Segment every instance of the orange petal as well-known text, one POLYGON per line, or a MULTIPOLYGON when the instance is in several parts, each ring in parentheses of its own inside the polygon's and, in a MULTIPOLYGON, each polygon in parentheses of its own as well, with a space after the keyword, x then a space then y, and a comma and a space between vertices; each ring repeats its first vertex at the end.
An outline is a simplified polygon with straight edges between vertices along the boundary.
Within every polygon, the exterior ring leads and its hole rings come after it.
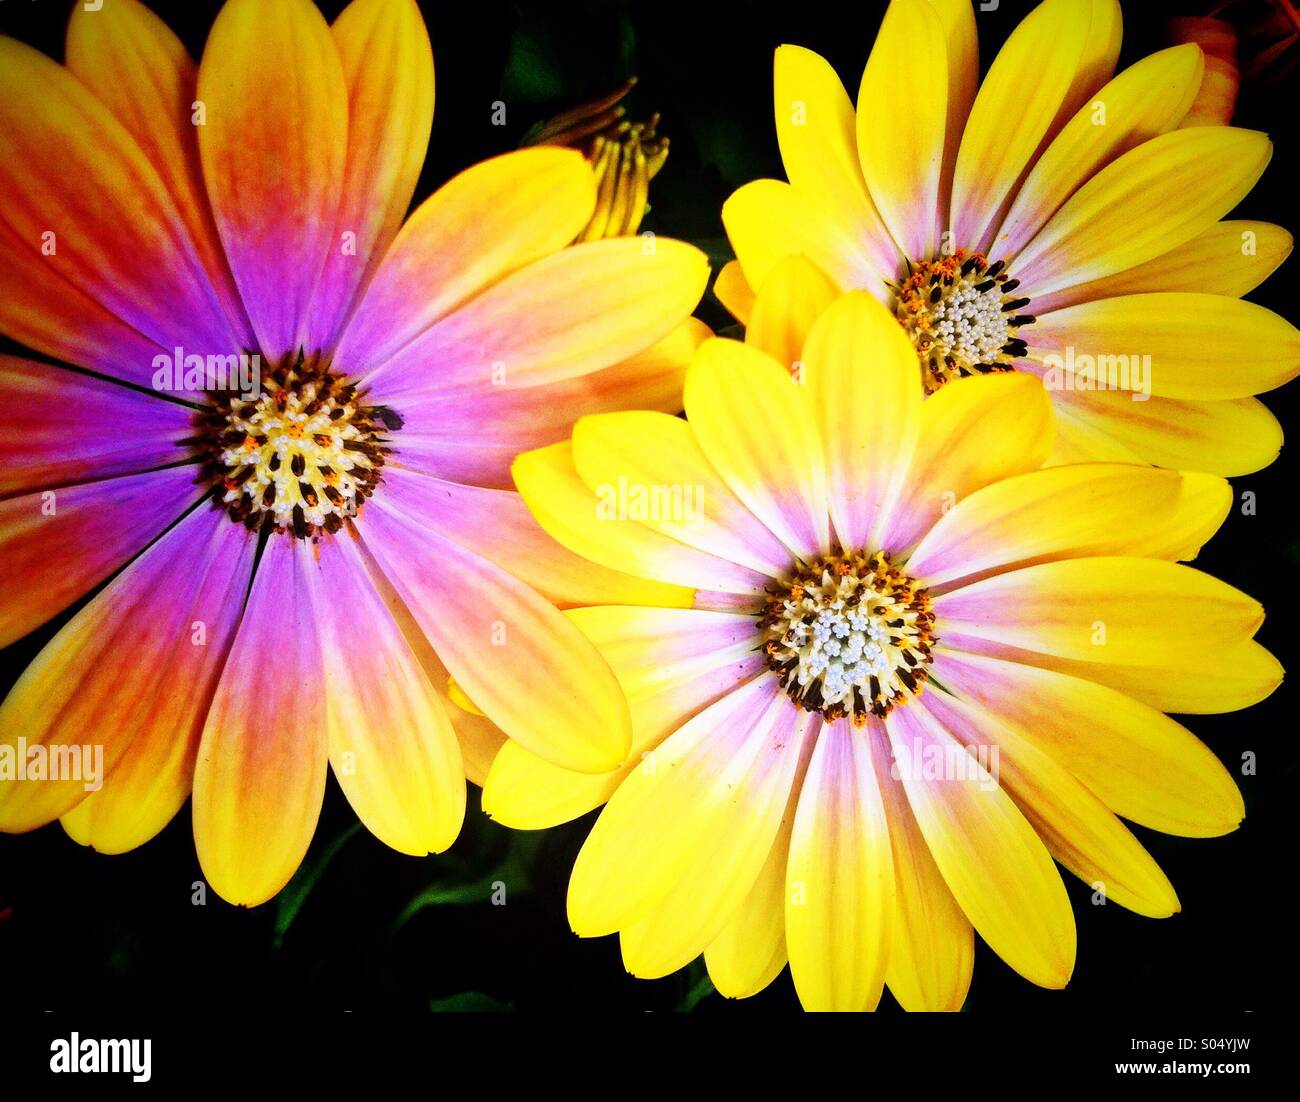
POLYGON ((418 856, 444 851, 458 836, 465 812, 465 785, 459 743, 435 688, 370 580, 357 540, 345 537, 324 540, 317 546, 318 568, 308 575, 325 671, 324 690, 330 760, 334 774, 360 819, 381 841, 402 852, 418 856))
POLYGON ((199 71, 198 98, 207 114, 198 136, 203 169, 218 229, 263 355, 272 362, 300 346, 306 337, 312 298, 329 249, 337 247, 334 236, 343 185, 348 138, 348 90, 338 50, 321 13, 307 0, 228 0, 210 30, 199 71))
POLYGON ((481 392, 486 388, 526 389, 583 377, 640 353, 671 333, 693 311, 707 284, 709 268, 706 256, 694 247, 672 239, 614 238, 578 244, 547 256, 511 274, 433 326, 365 379, 373 399, 401 407, 440 394, 481 392))
POLYGON ((626 756, 632 737, 626 701, 609 667, 586 638, 555 607, 502 568, 448 540, 402 511, 390 498, 377 497, 368 504, 362 530, 366 543, 452 676, 479 708, 510 737, 559 765, 581 772, 602 773, 618 766, 626 756))
POLYGON ((65 675, 53 690, 70 698, 65 704, 47 701, 40 711, 59 720, 60 729, 78 730, 77 714, 126 747, 113 763, 103 788, 92 793, 61 817, 64 828, 75 841, 104 853, 122 853, 151 839, 171 820, 191 794, 196 757, 209 705, 236 631, 252 571, 257 539, 218 510, 199 509, 189 515, 104 590, 105 611, 94 613, 99 597, 64 630, 85 640, 89 631, 106 652, 94 658, 83 651, 75 657, 80 668, 95 671, 93 685, 65 675))
POLYGON ((313 836, 324 795, 327 765, 327 726, 321 650, 311 602, 312 572, 319 570, 308 542, 280 535, 271 537, 260 560, 244 614, 203 730, 194 780, 193 814, 195 842, 203 872, 212 888, 227 901, 251 906, 266 901, 281 889, 301 863, 313 836))
POLYGON ((136 475, 14 497, 0 501, 0 552, 6 564, 10 591, 0 613, 0 645, 7 645, 26 634, 87 592, 156 537, 205 491, 195 485, 196 467, 187 465, 136 475))
POLYGON ((439 321, 508 274, 563 249, 589 221, 595 202, 595 177, 579 152, 555 147, 534 147, 491 158, 458 174, 427 198, 402 226, 342 334, 335 360, 341 369, 358 375, 386 362, 439 321))
POLYGON ((655 582, 601 566, 571 552, 546 534, 517 492, 473 487, 386 467, 384 477, 386 496, 395 496, 411 514, 449 539, 505 569, 559 606, 625 604, 687 607, 694 595, 691 590, 655 582))
POLYGON ((421 14, 413 0, 353 0, 330 28, 344 69, 349 101, 348 146, 341 199, 335 231, 312 306, 308 348, 332 348, 345 320, 392 242, 408 210, 425 157, 433 115, 434 99, 434 67, 430 44, 421 14))
POLYGON ((509 489, 513 486, 509 467, 518 454, 567 440, 574 422, 582 415, 629 409, 681 412, 684 374, 698 346, 713 335, 706 325, 688 317, 664 338, 613 366, 562 381, 514 389, 493 384, 488 379, 476 389, 401 403, 404 427, 395 443, 400 462, 416 470, 467 484, 509 489))
MULTIPOLYGON (((178 345, 198 355, 238 353, 238 341, 220 305, 188 229, 164 181, 129 132, 84 84, 62 67, 32 49, 10 39, 0 38, 0 189, 6 197, 4 222, 15 251, 29 263, 34 255, 49 271, 41 282, 44 293, 60 296, 66 283, 169 352, 178 345)), ((133 342, 125 350, 135 358, 116 366, 112 373, 147 386, 153 377, 152 356, 133 342)), ((49 319, 20 317, 20 326, 44 332, 49 319)))
POLYGON ((172 197, 242 349, 252 347, 251 329, 222 248, 206 193, 199 156, 197 130, 193 117, 198 68, 179 38, 139 0, 115 0, 108 7, 76 4, 67 28, 66 67, 93 91, 131 134, 158 173, 172 197))
POLYGON ((49 822, 85 800, 90 806, 69 825, 74 838, 117 853, 147 840, 167 823, 187 797, 198 737, 238 617, 257 541, 215 510, 194 511, 114 580, 56 635, 19 679, 0 710, 0 738, 11 747, 19 738, 61 754, 83 747, 102 759, 98 790, 83 780, 6 781, 0 803, 0 829, 24 831, 49 822))

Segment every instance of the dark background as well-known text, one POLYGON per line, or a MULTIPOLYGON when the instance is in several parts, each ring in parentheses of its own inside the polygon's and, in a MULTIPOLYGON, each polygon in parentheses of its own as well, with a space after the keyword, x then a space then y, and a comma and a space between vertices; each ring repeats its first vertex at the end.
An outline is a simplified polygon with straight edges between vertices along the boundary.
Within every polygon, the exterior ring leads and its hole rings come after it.
MULTIPOLYGON (((9 1007, 109 1006, 688 1009, 725 1013, 798 1008, 787 973, 755 999, 729 1003, 711 991, 701 963, 663 981, 636 981, 623 971, 615 937, 580 942, 566 927, 564 897, 568 871, 593 817, 536 836, 512 833, 485 821, 472 788, 466 829, 450 853, 422 860, 397 855, 362 830, 332 779, 315 842, 302 870, 276 900, 249 912, 209 894, 205 907, 191 904, 192 885, 200 879, 187 807, 157 839, 126 856, 100 856, 72 843, 56 823, 25 836, 0 835, 0 986, 9 1007), (507 906, 488 903, 493 881, 506 884, 507 906)), ((652 187, 647 229, 694 241, 720 263, 730 257, 718 213, 733 188, 758 176, 782 176, 772 120, 771 57, 778 43, 795 42, 826 55, 854 95, 884 4, 776 4, 472 3, 421 3, 436 55, 437 99, 431 145, 415 202, 468 164, 515 146, 530 125, 635 73, 642 79, 630 102, 634 118, 659 109, 673 152, 652 187), (495 100, 507 103, 507 127, 489 125, 495 100)), ((968 1010, 1262 1010, 1291 1004, 1297 975, 1290 886, 1295 873, 1297 745, 1293 690, 1287 685, 1250 711, 1187 720, 1236 774, 1247 750, 1258 756, 1258 774, 1239 778, 1248 810, 1243 828, 1222 840, 1185 840, 1134 828, 1170 876, 1184 912, 1160 922, 1090 903, 1090 891, 1066 874, 1079 929, 1078 968, 1065 992, 1046 992, 1022 980, 979 943, 968 1010)), ((1257 515, 1233 514, 1197 564, 1263 601, 1270 615, 1258 638, 1289 667, 1297 664, 1295 587, 1300 537, 1292 490, 1300 454, 1293 443, 1269 470, 1234 482, 1257 497, 1257 515)), ((1276 144, 1274 163, 1236 214, 1295 226, 1296 82, 1247 88, 1234 122, 1270 132, 1276 144)), ((0 31, 60 57, 69 2, 0 3, 0 31)), ((1205 9, 1203 0, 1167 4, 1127 2, 1122 66, 1166 43, 1163 17, 1205 9)), ((219 1, 153 2, 198 57, 219 1)), ((997 11, 977 13, 983 66, 1031 4, 1004 0, 997 11)), ((1294 258, 1250 298, 1295 319, 1298 263, 1294 258)), ((0 655, 3 691, 75 608, 0 655)), ((1298 424, 1296 385, 1265 400, 1287 426, 1298 424)), ((710 297, 699 313, 717 328, 730 321, 710 297)), ((1245 0, 1235 7, 1248 14, 1264 5, 1245 0)), ((344 4, 321 4, 331 20, 344 4)))

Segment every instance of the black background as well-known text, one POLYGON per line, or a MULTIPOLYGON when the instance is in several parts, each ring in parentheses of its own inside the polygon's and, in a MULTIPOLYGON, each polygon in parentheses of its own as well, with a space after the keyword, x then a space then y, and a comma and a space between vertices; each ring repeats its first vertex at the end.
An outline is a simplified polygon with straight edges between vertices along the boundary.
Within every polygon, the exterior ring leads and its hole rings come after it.
MULTIPOLYGON (((736 1003, 712 994, 700 964, 662 981, 639 981, 623 972, 615 938, 579 942, 563 918, 566 875, 592 817, 538 836, 512 834, 484 820, 472 788, 465 832, 449 854, 421 860, 396 854, 365 833, 332 779, 315 842, 299 875, 275 901, 248 912, 209 894, 205 907, 191 904, 192 885, 200 879, 186 807, 157 839, 126 856, 101 856, 73 844, 56 824, 23 836, 0 836, 0 986, 9 1007, 125 1006, 496 1009, 686 1009, 721 1013, 798 1008, 787 973, 756 998, 736 1003), (489 883, 506 883, 507 906, 489 904, 489 883)), ((468 164, 515 146, 531 123, 637 73, 633 115, 660 110, 673 152, 653 186, 646 228, 696 242, 720 263, 729 257, 718 209, 735 186, 759 176, 782 176, 772 120, 771 57, 778 43, 795 42, 826 55, 854 95, 884 4, 543 4, 421 3, 435 51, 437 99, 431 145, 415 202, 468 164), (507 127, 491 126, 492 105, 507 104, 507 127)), ((1183 913, 1161 922, 1113 906, 1093 907, 1087 887, 1066 876, 1079 928, 1078 966, 1065 992, 1043 991, 1023 981, 980 944, 967 1010, 1264 1010, 1291 1004, 1297 971, 1290 888, 1295 872, 1297 747, 1293 692, 1287 685, 1248 712, 1187 720, 1236 774, 1244 752, 1257 755, 1258 773, 1239 778, 1248 810, 1243 828, 1222 840, 1184 840, 1134 828, 1169 875, 1182 901, 1183 913)), ((1257 515, 1233 514, 1197 564, 1264 601, 1269 617, 1258 638, 1289 667, 1297 662, 1295 582, 1300 541, 1292 488, 1300 455, 1292 443, 1269 470, 1233 482, 1257 497, 1257 515)), ((1267 130, 1277 144, 1272 166, 1236 214, 1295 226, 1296 83, 1250 87, 1239 104, 1235 124, 1267 130)), ((69 2, 0 2, 0 29, 59 57, 69 2)), ((1165 44, 1164 15, 1195 13, 1201 0, 1167 4, 1127 2, 1122 66, 1165 44)), ((155 6, 198 56, 219 2, 194 0, 155 6)), ((997 11, 977 14, 983 66, 1030 4, 1003 0, 997 11)), ((1249 297, 1296 320, 1297 263, 1294 259, 1249 297)), ((4 689, 76 608, 2 653, 4 689)), ((1295 384, 1265 399, 1287 427, 1298 423, 1295 384)), ((718 328, 730 319, 708 298, 699 313, 718 328)), ((344 5, 332 0, 321 5, 331 20, 344 5)))

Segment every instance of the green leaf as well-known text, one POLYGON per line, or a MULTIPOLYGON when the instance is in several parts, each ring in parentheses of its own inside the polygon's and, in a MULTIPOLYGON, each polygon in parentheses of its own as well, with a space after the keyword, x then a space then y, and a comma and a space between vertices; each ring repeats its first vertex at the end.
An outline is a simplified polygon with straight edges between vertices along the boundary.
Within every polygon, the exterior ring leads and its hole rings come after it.
POLYGON ((487 903, 502 886, 510 893, 527 892, 531 887, 529 868, 533 856, 541 841, 541 832, 514 832, 510 839, 509 849, 496 867, 480 877, 471 879, 455 877, 432 884, 415 895, 400 912, 393 925, 394 934, 416 915, 430 906, 487 903))
POLYGON ((304 862, 291 880, 276 898, 277 911, 273 942, 274 949, 281 948, 285 936, 300 912, 307 899, 318 883, 327 867, 348 841, 361 831, 360 823, 353 823, 326 846, 314 859, 304 862))
POLYGON ((512 1010, 511 1006, 481 992, 475 991, 467 991, 439 999, 431 999, 429 1005, 430 1012, 450 1012, 454 1013, 477 1012, 503 1012, 512 1010))
POLYGON ((685 1013, 693 1011, 702 1000, 715 992, 715 988, 702 961, 698 958, 688 968, 685 974, 687 981, 687 990, 677 1005, 677 1011, 685 1013))

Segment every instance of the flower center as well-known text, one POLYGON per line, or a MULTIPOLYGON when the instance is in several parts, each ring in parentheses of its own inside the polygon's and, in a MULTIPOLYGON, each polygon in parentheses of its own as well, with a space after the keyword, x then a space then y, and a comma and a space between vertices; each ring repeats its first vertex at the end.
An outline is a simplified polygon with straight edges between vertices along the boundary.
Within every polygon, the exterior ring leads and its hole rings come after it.
POLYGON ((284 362, 262 376, 260 393, 253 397, 216 396, 208 410, 198 416, 199 434, 194 441, 206 454, 205 473, 214 480, 214 500, 227 510, 232 519, 252 529, 290 531, 300 539, 340 530, 346 517, 356 516, 361 503, 374 492, 389 448, 385 433, 401 428, 401 417, 386 407, 359 404, 355 385, 344 382, 318 361, 305 359, 302 353, 284 362))
POLYGON ((851 715, 858 726, 864 724, 868 714, 884 717, 893 707, 922 692, 931 655, 934 619, 928 593, 881 552, 832 555, 799 569, 780 589, 774 591, 759 620, 762 648, 770 668, 779 675, 783 688, 797 705, 833 720, 851 715))
POLYGON ((910 264, 910 276, 894 287, 897 303, 896 314, 916 349, 927 395, 939 389, 944 383, 963 376, 1015 370, 1013 360, 1026 354, 1026 342, 1017 335, 1020 328, 1036 321, 1032 315, 1021 313, 1030 301, 1027 297, 1012 297, 1020 281, 1008 278, 1003 261, 991 263, 981 254, 958 248, 953 254, 910 264))

